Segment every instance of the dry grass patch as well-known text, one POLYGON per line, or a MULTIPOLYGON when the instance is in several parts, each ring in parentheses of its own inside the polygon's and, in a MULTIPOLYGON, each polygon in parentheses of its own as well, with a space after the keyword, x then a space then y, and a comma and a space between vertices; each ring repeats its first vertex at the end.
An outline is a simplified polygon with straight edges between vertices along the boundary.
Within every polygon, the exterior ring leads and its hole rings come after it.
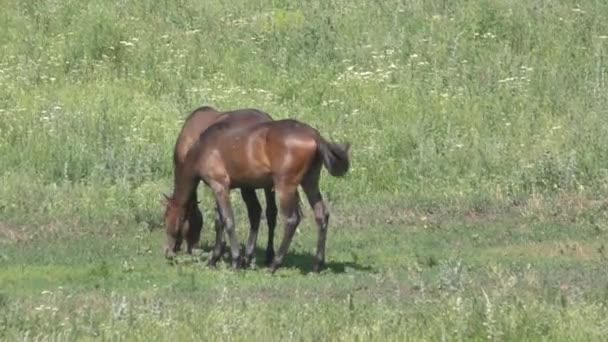
POLYGON ((595 242, 565 241, 549 241, 545 242, 536 242, 523 244, 495 247, 487 249, 486 254, 505 257, 510 256, 514 256, 530 258, 564 258, 573 259, 581 261, 599 261, 603 254, 603 250, 601 245, 595 242))

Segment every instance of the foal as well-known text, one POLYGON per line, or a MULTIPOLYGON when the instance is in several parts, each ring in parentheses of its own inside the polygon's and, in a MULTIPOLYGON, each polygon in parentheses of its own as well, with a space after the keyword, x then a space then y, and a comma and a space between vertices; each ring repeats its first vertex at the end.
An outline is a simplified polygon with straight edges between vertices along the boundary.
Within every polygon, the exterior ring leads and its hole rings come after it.
MULTIPOLYGON (((262 122, 273 121, 269 114, 255 109, 242 109, 224 112, 218 111, 211 107, 206 106, 195 109, 186 119, 175 143, 173 158, 175 173, 185 161, 187 153, 198 140, 201 134, 216 122, 229 121, 235 125, 243 126, 256 124, 262 122)), ((193 190, 185 208, 185 214, 182 218, 183 224, 181 229, 167 231, 168 243, 165 249, 166 256, 171 257, 180 249, 184 237, 187 244, 187 252, 191 253, 194 246, 199 241, 203 223, 203 216, 198 207, 197 192, 193 190)), ((270 263, 274 257, 274 232, 276 224, 277 210, 274 191, 270 187, 265 189, 266 204, 266 217, 269 229, 266 255, 266 264, 270 263)), ((250 225, 250 234, 256 238, 260 223, 262 209, 255 191, 250 189, 241 189, 241 195, 246 204, 250 225)), ((219 209, 216 207, 216 217, 215 221, 216 239, 222 223, 219 216, 219 209)))
MULTIPOLYGON (((324 266, 326 241, 329 213, 323 201, 319 188, 321 165, 324 165, 332 176, 339 177, 346 175, 350 165, 348 153, 350 144, 343 145, 329 142, 322 137, 318 131, 308 125, 295 120, 286 120, 265 122, 248 126, 240 126, 228 121, 219 122, 209 127, 189 151, 183 164, 176 170, 175 189, 173 197, 167 201, 166 217, 167 231, 175 230, 183 222, 178 219, 187 209, 188 198, 200 180, 213 190, 222 221, 229 238, 233 268, 240 267, 240 249, 235 232, 234 217, 229 195, 231 188, 252 189, 273 187, 278 194, 280 211, 285 223, 285 233, 278 252, 270 266, 273 273, 279 268, 287 252, 295 231, 301 218, 297 188, 301 185, 313 210, 319 230, 316 254, 314 260, 313 269, 316 273, 324 266)), ((221 255, 221 232, 216 238, 215 246, 209 264, 215 264, 221 255)), ((246 248, 246 262, 250 261, 257 241, 250 238, 246 248)))

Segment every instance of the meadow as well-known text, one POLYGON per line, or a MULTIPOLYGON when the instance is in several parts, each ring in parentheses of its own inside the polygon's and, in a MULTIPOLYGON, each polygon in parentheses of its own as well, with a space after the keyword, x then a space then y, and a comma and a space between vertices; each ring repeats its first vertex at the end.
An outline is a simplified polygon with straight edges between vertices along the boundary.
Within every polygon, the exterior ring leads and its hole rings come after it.
MULTIPOLYGON (((608 335, 608 247, 608 1, 481 0, 377 1, 313 0, 305 2, 273 0, 237 1, 106 1, 2 0, 0 9, 0 340, 307 340, 383 340, 604 341, 608 335), (305 205, 304 217, 283 267, 273 276, 262 266, 267 228, 262 221, 256 269, 233 271, 224 262, 215 270, 204 266, 212 241, 212 197, 205 187, 199 188, 205 220, 201 248, 172 266, 163 257, 162 193, 172 192, 172 148, 188 112, 204 104, 224 110, 247 107, 260 108, 276 117, 304 120, 332 140, 352 143, 352 168, 346 178, 332 178, 323 170, 321 187, 331 212, 327 249, 327 268, 319 274, 311 273, 316 231, 312 211, 305 205)), ((239 239, 244 243, 248 228, 243 202, 233 194, 239 239)))

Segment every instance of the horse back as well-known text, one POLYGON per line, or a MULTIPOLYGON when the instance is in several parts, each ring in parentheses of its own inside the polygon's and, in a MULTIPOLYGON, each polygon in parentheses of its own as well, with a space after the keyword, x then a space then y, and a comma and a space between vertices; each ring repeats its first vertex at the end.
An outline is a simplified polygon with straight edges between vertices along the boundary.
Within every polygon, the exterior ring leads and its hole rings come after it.
POLYGON ((174 149, 174 164, 177 165, 184 162, 186 155, 189 150, 199 138, 200 134, 213 124, 222 113, 211 107, 205 106, 206 107, 201 107, 193 111, 186 119, 178 136, 174 149))
POLYGON ((216 123, 225 122, 232 125, 243 126, 247 126, 262 122, 272 121, 272 119, 269 114, 254 108, 239 109, 225 112, 220 112, 211 107, 205 106, 195 110, 187 117, 177 140, 174 151, 174 163, 177 165, 184 162, 188 152, 192 147, 200 138, 200 136, 216 123))

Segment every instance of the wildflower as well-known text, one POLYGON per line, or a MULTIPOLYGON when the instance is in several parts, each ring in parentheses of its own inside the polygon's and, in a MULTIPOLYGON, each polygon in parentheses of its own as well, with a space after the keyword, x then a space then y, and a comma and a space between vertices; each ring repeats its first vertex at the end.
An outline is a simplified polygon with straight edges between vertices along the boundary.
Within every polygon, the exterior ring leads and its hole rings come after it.
POLYGON ((498 81, 498 83, 504 83, 513 81, 517 78, 513 77, 509 77, 498 81))

